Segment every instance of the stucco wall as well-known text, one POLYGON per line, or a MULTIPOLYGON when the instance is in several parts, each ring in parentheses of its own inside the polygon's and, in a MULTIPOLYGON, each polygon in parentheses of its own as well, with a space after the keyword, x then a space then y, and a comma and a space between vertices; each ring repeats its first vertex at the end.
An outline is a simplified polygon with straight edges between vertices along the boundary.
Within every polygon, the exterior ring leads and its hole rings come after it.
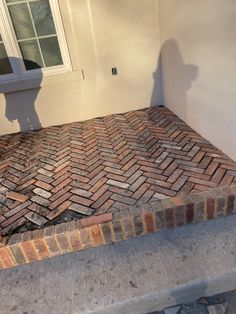
POLYGON ((70 54, 74 72, 55 76, 43 77, 40 90, 34 89, 11 93, 0 94, 0 134, 12 133, 27 128, 27 112, 32 111, 32 99, 35 106, 36 113, 39 121, 35 117, 35 112, 31 113, 34 117, 29 117, 36 127, 40 122, 42 127, 87 119, 93 117, 100 116, 142 108, 156 104, 161 103, 161 81, 158 66, 160 47, 160 43, 158 11, 158 0, 59 0, 60 6, 70 54), (117 67, 119 76, 111 76, 111 67, 117 67), (10 114, 6 118, 6 102, 10 109, 10 114), (21 127, 19 125, 19 120, 14 117, 20 115, 21 127), (84 74, 84 80, 81 76, 81 68, 84 74))
POLYGON ((236 17, 236 0, 160 0, 160 15, 162 51, 162 63, 164 95, 164 102, 168 107, 191 126, 236 161, 236 17))

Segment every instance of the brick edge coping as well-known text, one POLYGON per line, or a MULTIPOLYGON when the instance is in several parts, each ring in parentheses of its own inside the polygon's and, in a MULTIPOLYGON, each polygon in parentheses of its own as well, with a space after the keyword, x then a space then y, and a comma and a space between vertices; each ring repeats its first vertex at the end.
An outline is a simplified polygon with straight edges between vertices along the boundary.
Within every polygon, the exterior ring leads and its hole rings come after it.
POLYGON ((204 221, 236 213, 236 184, 229 187, 215 188, 205 192, 201 192, 183 196, 165 199, 146 204, 139 208, 133 207, 114 214, 109 213, 60 224, 22 233, 18 233, 11 236, 2 238, 0 245, 0 269, 9 268, 23 264, 43 259, 89 248, 121 241, 166 229, 204 221))

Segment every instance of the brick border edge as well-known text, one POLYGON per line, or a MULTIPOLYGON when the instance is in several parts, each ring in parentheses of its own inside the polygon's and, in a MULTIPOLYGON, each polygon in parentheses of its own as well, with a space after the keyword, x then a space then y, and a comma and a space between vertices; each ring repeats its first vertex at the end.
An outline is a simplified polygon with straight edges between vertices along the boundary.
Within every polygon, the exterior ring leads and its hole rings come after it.
POLYGON ((118 213, 113 214, 109 213, 60 224, 22 233, 15 234, 10 237, 1 238, 0 251, 0 269, 8 268, 35 261, 43 260, 43 259, 68 253, 121 241, 166 229, 204 221, 236 213, 236 184, 229 187, 215 188, 205 192, 201 192, 183 196, 165 199, 144 205, 140 208, 133 207, 118 213))

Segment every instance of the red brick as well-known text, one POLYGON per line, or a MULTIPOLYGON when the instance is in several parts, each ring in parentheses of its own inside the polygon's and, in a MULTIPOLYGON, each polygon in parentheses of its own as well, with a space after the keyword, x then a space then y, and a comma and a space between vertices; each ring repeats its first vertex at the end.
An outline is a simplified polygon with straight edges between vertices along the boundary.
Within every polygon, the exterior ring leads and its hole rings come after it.
POLYGON ((65 202, 61 204, 47 215, 47 218, 51 220, 55 218, 65 211, 65 210, 69 208, 71 204, 71 201, 65 201, 65 202))
POLYGON ((0 249, 0 258, 5 268, 7 268, 14 267, 16 264, 11 255, 9 252, 8 248, 4 247, 3 247, 1 248, 0 249))
POLYGON ((29 196, 20 194, 20 193, 13 192, 11 191, 12 192, 7 192, 6 195, 6 197, 20 202, 22 203, 27 201, 29 198, 29 196))
POLYGON ((63 203, 71 197, 71 193, 68 192, 66 193, 61 196, 56 200, 52 203, 50 204, 49 208, 52 209, 56 208, 57 207, 61 204, 63 203))
POLYGON ((68 186, 72 181, 72 179, 68 178, 64 180, 54 187, 51 192, 54 193, 56 193, 62 189, 66 186, 68 186))
POLYGON ((93 243, 95 246, 102 245, 104 241, 103 240, 102 235, 100 229, 98 225, 93 225, 95 226, 90 226, 89 228, 93 242, 93 243))
POLYGON ((21 242, 21 246, 25 255, 27 258, 29 262, 31 262, 37 260, 38 258, 34 248, 31 242, 29 241, 25 242, 21 242))
POLYGON ((34 242, 33 243, 35 247, 35 249, 39 257, 39 259, 43 259, 49 257, 50 255, 44 239, 36 239, 32 241, 34 242))
POLYGON ((81 219, 80 222, 82 227, 86 227, 103 223, 107 222, 112 221, 112 213, 108 213, 100 215, 99 215, 81 219))
POLYGON ((79 238, 78 233, 78 231, 76 230, 72 231, 67 233, 67 234, 70 244, 71 247, 73 251, 76 251, 82 249, 82 245, 79 238))
POLYGON ((52 186, 42 181, 36 181, 35 184, 36 186, 45 190, 50 191, 52 188, 52 186))
POLYGON ((154 218, 153 213, 145 213, 144 216, 145 227, 147 232, 150 233, 155 231, 155 229, 154 218))
POLYGON ((193 222, 194 216, 194 205, 190 203, 191 204, 187 204, 186 207, 186 220, 187 224, 191 224, 193 222))

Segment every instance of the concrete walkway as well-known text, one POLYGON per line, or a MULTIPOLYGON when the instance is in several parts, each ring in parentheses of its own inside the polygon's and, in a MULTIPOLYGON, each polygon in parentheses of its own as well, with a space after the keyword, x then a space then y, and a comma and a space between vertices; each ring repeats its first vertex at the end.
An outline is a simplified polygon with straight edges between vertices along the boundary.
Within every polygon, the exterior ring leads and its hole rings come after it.
POLYGON ((236 289, 236 215, 204 223, 166 231, 113 245, 66 255, 41 262, 37 262, 14 269, 0 271, 0 314, 12 313, 17 314, 40 314, 111 313, 135 314, 156 311, 177 304, 188 304, 206 295, 215 295, 222 292, 236 289))

